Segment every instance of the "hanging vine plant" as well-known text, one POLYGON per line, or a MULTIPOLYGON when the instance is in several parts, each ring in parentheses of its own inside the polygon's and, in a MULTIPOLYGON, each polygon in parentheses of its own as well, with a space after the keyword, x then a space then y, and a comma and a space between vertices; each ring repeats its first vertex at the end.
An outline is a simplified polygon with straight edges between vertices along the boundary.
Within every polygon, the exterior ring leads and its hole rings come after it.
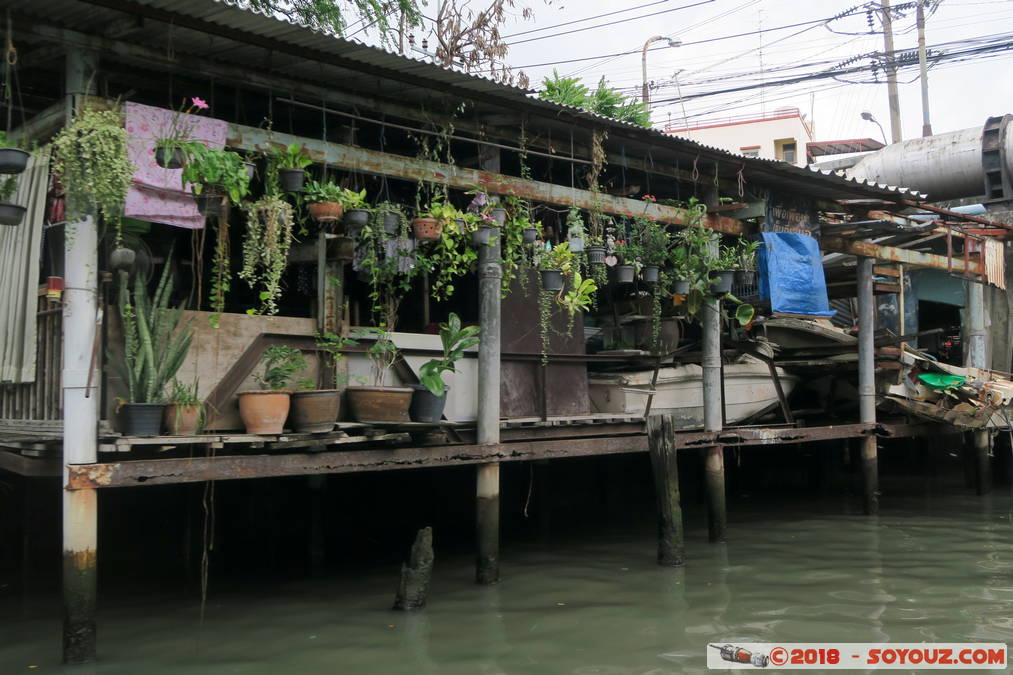
POLYGON ((241 204, 246 220, 246 233, 243 250, 243 266, 239 274, 253 289, 260 283, 264 289, 260 292, 261 308, 247 310, 247 314, 276 314, 278 310, 277 301, 281 294, 281 278, 288 264, 288 252, 293 240, 294 218, 292 206, 275 195, 268 195, 253 203, 241 204))
POLYGON ((220 316, 224 312, 226 295, 230 289, 231 274, 229 228, 228 219, 227 215, 217 219, 216 230, 216 238, 212 263, 211 280, 211 287, 209 293, 209 300, 213 314, 209 318, 210 325, 214 328, 220 328, 220 316))
POLYGON ((117 246, 122 242, 121 225, 123 206, 135 170, 127 156, 127 135, 120 111, 106 110, 83 110, 53 140, 53 171, 66 191, 67 213, 69 219, 76 219, 92 211, 100 217, 106 226, 115 229, 117 246))

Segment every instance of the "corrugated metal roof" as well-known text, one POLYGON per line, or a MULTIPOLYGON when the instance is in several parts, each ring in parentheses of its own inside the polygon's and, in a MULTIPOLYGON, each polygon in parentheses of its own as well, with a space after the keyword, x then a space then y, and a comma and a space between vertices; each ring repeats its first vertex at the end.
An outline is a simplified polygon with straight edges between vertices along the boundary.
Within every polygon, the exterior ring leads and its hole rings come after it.
POLYGON ((485 102, 510 107, 520 107, 551 117, 564 117, 631 134, 660 151, 724 162, 729 167, 742 169, 748 183, 785 191, 796 191, 824 199, 853 198, 857 196, 885 199, 925 197, 902 187, 882 185, 833 173, 798 167, 774 160, 746 157, 630 123, 614 120, 585 110, 540 99, 529 90, 419 60, 302 25, 286 17, 274 17, 242 6, 234 0, 33 0, 29 3, 0 0, 0 5, 16 5, 16 11, 54 21, 83 32, 96 32, 124 13, 138 13, 167 26, 159 34, 152 25, 145 33, 146 45, 252 67, 268 64, 275 70, 282 69, 301 79, 339 83, 350 89, 374 90, 391 78, 399 83, 401 96, 418 90, 445 92, 456 96, 484 98, 485 102))

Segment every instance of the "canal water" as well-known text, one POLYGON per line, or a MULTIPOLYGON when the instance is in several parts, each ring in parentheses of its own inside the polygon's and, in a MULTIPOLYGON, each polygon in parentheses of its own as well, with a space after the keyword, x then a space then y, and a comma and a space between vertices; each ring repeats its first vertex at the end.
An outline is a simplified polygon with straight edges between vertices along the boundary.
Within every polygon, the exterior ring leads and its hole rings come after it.
POLYGON ((117 584, 106 582, 100 614, 100 665, 65 669, 59 665, 59 605, 54 597, 14 613, 7 607, 0 630, 0 671, 118 674, 343 673, 482 675, 507 674, 648 675, 704 673, 707 643, 764 642, 1013 642, 1013 528, 1010 495, 1006 488, 982 498, 957 487, 911 497, 885 495, 879 518, 854 513, 855 500, 764 496, 734 502, 727 544, 708 545, 703 513, 688 509, 687 565, 679 570, 656 567, 653 526, 643 519, 569 536, 556 530, 549 540, 506 543, 500 585, 480 588, 472 584, 472 560, 463 551, 441 555, 437 533, 437 565, 428 609, 415 615, 390 611, 398 568, 391 564, 323 579, 213 581, 203 626, 197 601, 147 584, 137 593, 116 592, 117 584))

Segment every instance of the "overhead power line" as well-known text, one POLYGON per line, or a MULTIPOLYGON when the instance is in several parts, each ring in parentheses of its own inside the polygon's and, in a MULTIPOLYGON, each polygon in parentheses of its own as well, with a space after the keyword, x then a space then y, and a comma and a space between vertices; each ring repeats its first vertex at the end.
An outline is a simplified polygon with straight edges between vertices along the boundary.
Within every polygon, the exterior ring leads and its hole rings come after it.
POLYGON ((645 4, 601 14, 594 15, 557 24, 535 28, 503 36, 503 40, 515 37, 553 29, 606 17, 648 7, 671 2, 671 0, 657 0, 645 4))

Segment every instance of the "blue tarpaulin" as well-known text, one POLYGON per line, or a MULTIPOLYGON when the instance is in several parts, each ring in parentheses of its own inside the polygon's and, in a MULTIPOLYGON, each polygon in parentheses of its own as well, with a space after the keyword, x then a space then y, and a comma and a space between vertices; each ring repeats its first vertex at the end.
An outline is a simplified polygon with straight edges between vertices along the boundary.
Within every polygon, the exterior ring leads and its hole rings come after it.
POLYGON ((814 237, 805 234, 786 232, 762 232, 764 244, 759 253, 760 277, 760 297, 771 301, 771 307, 774 312, 828 317, 836 313, 830 309, 818 242, 814 237))

